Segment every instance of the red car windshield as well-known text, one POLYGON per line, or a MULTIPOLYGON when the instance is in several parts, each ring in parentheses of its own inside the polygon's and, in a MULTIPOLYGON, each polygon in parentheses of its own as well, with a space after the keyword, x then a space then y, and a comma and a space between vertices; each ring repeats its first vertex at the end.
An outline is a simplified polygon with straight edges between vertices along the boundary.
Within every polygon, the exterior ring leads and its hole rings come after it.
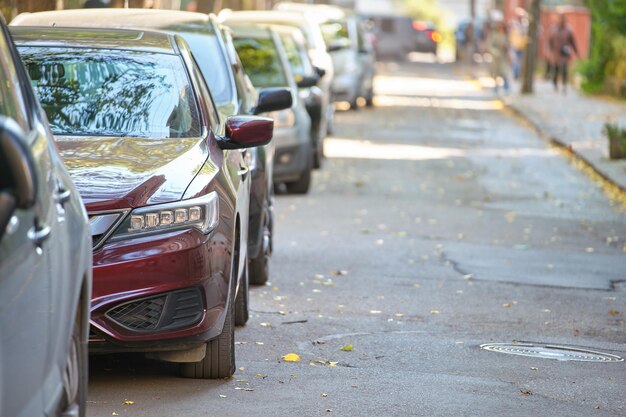
POLYGON ((73 136, 128 136, 152 138, 185 137, 196 137, 201 135, 201 124, 195 98, 180 57, 166 54, 135 51, 102 49, 34 47, 23 46, 19 49, 30 76, 33 87, 48 117, 53 134, 73 136))

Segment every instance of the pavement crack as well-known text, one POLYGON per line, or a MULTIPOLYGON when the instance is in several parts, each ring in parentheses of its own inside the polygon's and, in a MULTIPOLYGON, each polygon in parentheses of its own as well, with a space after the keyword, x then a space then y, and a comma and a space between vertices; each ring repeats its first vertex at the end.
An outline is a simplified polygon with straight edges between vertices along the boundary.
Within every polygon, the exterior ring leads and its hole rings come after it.
POLYGON ((445 251, 441 251, 439 255, 440 260, 445 264, 451 266, 454 271, 462 276, 463 277, 472 276, 474 275, 460 267, 458 262, 448 257, 445 251))

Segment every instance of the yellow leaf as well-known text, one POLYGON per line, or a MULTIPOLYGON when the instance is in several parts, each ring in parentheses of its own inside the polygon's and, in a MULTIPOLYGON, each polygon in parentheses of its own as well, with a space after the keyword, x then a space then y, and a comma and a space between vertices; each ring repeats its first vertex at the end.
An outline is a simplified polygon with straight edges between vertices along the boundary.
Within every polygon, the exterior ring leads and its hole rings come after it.
POLYGON ((294 353, 290 353, 286 355, 285 354, 282 359, 287 362, 300 362, 301 359, 300 356, 294 353))
POLYGON ((118 416, 119 414, 115 412, 111 412, 113 413, 110 415, 114 416, 118 416))
POLYGON ((332 362, 328 362, 328 366, 331 367, 336 367, 338 363, 339 362, 334 362, 330 361, 332 362))
POLYGON ((346 345, 340 348, 341 351, 352 351, 353 349, 353 345, 351 344, 347 344, 349 345, 346 345))
POLYGON ((126 405, 133 405, 134 403, 134 401, 128 400, 124 400, 123 404, 126 405))
POLYGON ((430 314, 431 313, 432 315, 436 315, 441 313, 440 312, 439 310, 431 310, 430 314))
POLYGON ((265 322, 263 322, 259 324, 263 327, 271 327, 271 323, 265 322))
POLYGON ((612 316, 616 316, 620 314, 620 312, 619 311, 614 309, 610 309, 608 313, 608 314, 612 316))
POLYGON ((501 305, 505 308, 509 308, 513 305, 510 303, 505 303, 501 305))

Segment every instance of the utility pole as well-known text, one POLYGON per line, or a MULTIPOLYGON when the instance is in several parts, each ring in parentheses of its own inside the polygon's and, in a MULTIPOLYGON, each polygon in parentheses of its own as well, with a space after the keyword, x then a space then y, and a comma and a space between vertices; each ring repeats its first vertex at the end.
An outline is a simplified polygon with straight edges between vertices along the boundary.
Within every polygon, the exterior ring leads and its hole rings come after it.
POLYGON ((529 94, 533 93, 533 85, 536 66, 536 62, 538 47, 538 38, 541 4, 541 0, 532 0, 530 19, 528 33, 528 40, 524 56, 524 59, 522 69, 522 85, 521 94, 529 94))
POLYGON ((470 15, 473 23, 475 21, 476 15, 476 0, 470 0, 470 15))

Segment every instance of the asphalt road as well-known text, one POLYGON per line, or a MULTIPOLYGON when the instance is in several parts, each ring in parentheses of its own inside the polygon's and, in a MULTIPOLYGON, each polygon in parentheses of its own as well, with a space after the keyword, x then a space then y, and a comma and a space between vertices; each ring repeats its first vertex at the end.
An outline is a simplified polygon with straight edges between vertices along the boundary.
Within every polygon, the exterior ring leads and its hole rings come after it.
POLYGON ((499 101, 452 65, 415 63, 384 66, 378 78, 376 108, 338 112, 335 136, 328 140, 324 168, 315 174, 313 191, 307 196, 278 195, 275 251, 271 264, 271 285, 251 289, 252 316, 247 326, 236 331, 238 371, 231 380, 210 381, 179 379, 174 365, 144 360, 135 354, 92 358, 88 416, 474 416, 495 415, 518 416, 593 416, 626 415, 626 362, 597 363, 536 358, 492 352, 479 348, 484 343, 536 342, 587 349, 626 357, 626 218, 618 203, 610 201, 597 183, 569 162, 565 155, 543 143, 532 130, 507 114, 499 101), (282 356, 297 353, 301 362, 286 362, 282 356))

